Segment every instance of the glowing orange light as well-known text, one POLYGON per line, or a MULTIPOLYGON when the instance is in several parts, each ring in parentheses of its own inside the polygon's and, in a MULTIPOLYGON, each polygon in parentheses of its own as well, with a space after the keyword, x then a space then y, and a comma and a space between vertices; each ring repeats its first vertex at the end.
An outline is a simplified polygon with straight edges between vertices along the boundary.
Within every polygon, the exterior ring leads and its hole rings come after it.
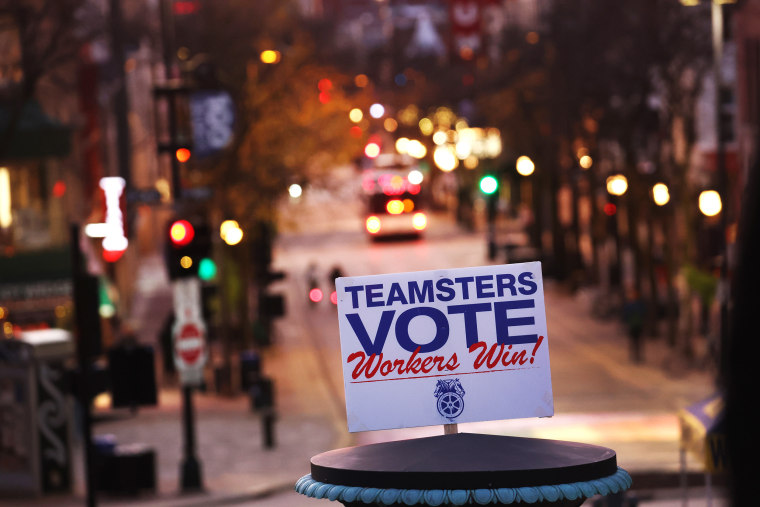
POLYGON ((420 231, 424 230, 427 225, 427 219, 425 214, 420 212, 421 213, 416 213, 413 217, 412 224, 414 229, 420 231))
POLYGON ((321 301, 323 298, 323 293, 321 289, 317 288, 312 288, 309 292, 309 298, 312 302, 316 303, 321 301))
POLYGON ((191 153, 189 149, 185 148, 180 148, 176 150, 175 154, 176 158, 179 162, 183 163, 187 162, 190 158, 191 157, 191 153))
POLYGON ((356 86, 360 88, 363 88, 367 86, 369 82, 369 78, 364 74, 360 74, 355 77, 354 81, 356 86))
POLYGON ((390 201, 386 205, 386 210, 391 214, 395 215, 403 213, 404 209, 404 205, 402 201, 395 199, 390 201))
POLYGON ((381 223, 379 218, 375 216, 371 216, 366 219, 366 228, 369 233, 374 234, 378 233, 381 228, 381 223))
POLYGON ((260 53, 260 59, 263 63, 268 64, 272 64, 280 62, 281 55, 279 51, 273 50, 265 50, 260 53))
POLYGON ((413 201, 410 199, 404 199, 403 202, 404 208, 404 212, 409 212, 413 211, 415 206, 413 201))

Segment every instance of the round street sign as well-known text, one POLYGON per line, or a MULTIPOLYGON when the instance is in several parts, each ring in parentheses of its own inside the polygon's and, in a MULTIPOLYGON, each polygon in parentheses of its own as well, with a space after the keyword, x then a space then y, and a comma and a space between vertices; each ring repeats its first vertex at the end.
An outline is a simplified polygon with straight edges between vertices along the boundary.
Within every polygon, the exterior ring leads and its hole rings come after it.
POLYGON ((200 327, 195 323, 186 323, 180 327, 176 334, 175 345, 175 354, 179 360, 177 365, 181 368, 184 367, 189 368, 197 366, 203 355, 204 343, 204 334, 200 327))

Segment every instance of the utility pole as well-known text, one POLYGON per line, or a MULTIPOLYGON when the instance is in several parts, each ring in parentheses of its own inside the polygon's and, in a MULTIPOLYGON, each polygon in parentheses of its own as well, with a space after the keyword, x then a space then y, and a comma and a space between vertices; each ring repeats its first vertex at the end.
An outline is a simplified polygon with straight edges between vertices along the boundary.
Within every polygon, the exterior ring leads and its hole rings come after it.
MULTIPOLYGON (((169 142, 168 150, 158 150, 169 152, 171 172, 171 188, 175 211, 178 211, 182 203, 182 194, 180 168, 179 161, 175 155, 175 151, 178 147, 177 105, 176 104, 177 94, 183 91, 185 87, 179 86, 173 87, 174 73, 174 30, 173 25, 172 4, 171 0, 162 0, 160 5, 161 13, 163 55, 166 85, 163 90, 167 101, 167 123, 169 142)), ((196 446, 195 415, 193 403, 193 392, 195 383, 182 380, 183 403, 182 412, 183 438, 184 436, 183 456, 180 466, 180 487, 182 492, 195 492, 203 489, 201 461, 196 457, 196 446)), ((175 289, 175 309, 177 306, 177 295, 175 289)), ((175 313, 175 321, 181 317, 175 313)))
POLYGON ((113 103, 116 123, 118 175, 126 181, 126 189, 131 188, 131 144, 128 117, 129 106, 128 99, 125 66, 125 60, 122 27, 122 17, 120 0, 110 0, 111 57, 116 71, 116 80, 117 85, 113 103))
POLYGON ((714 97, 715 103, 716 139, 716 161, 717 189, 722 201, 722 207, 719 224, 721 237, 721 255, 720 276, 718 286, 718 294, 720 323, 719 336, 720 349, 719 370, 719 380, 724 380, 726 362, 724 358, 728 344, 729 310, 728 306, 729 300, 728 257, 727 220, 728 206, 728 183, 727 170, 725 162, 725 133, 722 120, 722 90, 723 86, 722 73, 723 49, 723 6, 719 0, 712 0, 711 6, 712 12, 713 72, 715 91, 714 97))
POLYGON ((94 346, 101 338, 100 319, 98 315, 98 283, 97 278, 87 273, 84 267, 84 260, 80 246, 80 226, 73 224, 70 229, 70 247, 72 255, 72 278, 76 320, 77 354, 78 371, 77 382, 77 396, 81 411, 82 419, 81 423, 84 452, 84 466, 86 497, 86 507, 95 507, 97 503, 94 468, 95 464, 94 449, 92 443, 92 424, 90 386, 89 380, 92 367, 91 363, 94 346))

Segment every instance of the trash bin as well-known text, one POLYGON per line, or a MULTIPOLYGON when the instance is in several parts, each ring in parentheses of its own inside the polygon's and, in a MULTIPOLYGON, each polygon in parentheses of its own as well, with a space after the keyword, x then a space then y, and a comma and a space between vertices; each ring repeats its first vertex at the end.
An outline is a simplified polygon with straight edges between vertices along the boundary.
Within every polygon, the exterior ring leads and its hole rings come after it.
POLYGON ((94 452, 94 477, 96 490, 117 495, 138 495, 142 490, 156 491, 156 451, 145 444, 118 444, 115 436, 110 434, 96 436, 93 438, 94 452))
POLYGON ((155 355, 152 347, 131 342, 120 344, 108 350, 108 362, 110 374, 112 403, 113 408, 128 407, 134 409, 138 406, 157 406, 157 386, 155 372, 155 355))
POLYGON ((61 329, 48 329, 23 332, 19 339, 0 340, 0 494, 24 494, 39 495, 45 493, 63 492, 71 490, 71 475, 72 465, 70 440, 71 408, 66 398, 67 389, 64 361, 74 355, 74 344, 69 332, 61 329))

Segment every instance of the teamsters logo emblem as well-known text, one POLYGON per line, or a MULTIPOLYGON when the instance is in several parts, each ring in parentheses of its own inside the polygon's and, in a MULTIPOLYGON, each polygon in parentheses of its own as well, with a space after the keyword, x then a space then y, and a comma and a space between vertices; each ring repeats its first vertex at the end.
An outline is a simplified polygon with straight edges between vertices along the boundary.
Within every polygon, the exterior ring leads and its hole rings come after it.
POLYGON ((437 409, 441 416, 445 417, 452 421, 462 413, 464 409, 464 399, 465 391, 460 383, 459 379, 445 379, 443 380, 438 380, 435 388, 434 395, 437 399, 437 409))

